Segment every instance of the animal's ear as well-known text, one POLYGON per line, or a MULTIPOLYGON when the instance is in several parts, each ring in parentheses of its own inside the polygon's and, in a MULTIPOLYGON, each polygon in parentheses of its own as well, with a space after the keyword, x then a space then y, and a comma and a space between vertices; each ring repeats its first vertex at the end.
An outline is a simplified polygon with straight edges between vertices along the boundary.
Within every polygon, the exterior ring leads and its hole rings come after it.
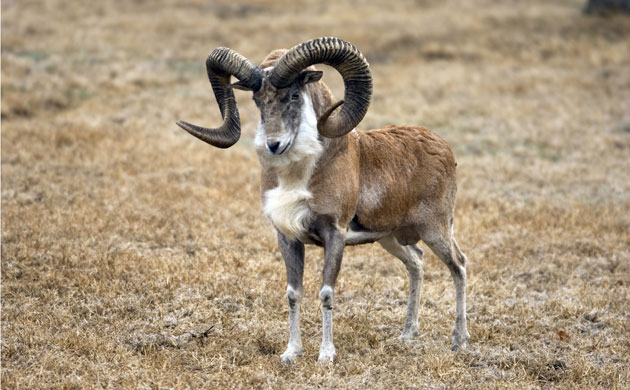
POLYGON ((243 81, 238 81, 236 82, 231 84, 230 86, 234 89, 242 90, 245 91, 252 91, 252 89, 246 86, 241 82, 243 81))
POLYGON ((299 73, 298 79, 301 85, 306 85, 306 84, 319 81, 322 77, 323 75, 323 71, 303 71, 299 73))

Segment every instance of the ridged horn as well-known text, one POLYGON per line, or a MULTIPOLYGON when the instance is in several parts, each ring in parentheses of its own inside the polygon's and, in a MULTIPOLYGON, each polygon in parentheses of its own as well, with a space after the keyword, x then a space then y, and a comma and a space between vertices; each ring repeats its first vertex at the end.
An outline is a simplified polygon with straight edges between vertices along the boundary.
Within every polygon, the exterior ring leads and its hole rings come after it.
POLYGON ((230 79, 232 75, 238 79, 241 85, 256 91, 262 86, 262 76, 259 68, 243 56, 228 48, 218 47, 211 52, 206 61, 207 74, 223 119, 222 125, 217 128, 208 128, 197 126, 181 120, 175 123, 194 136, 211 145, 221 148, 228 148, 236 143, 240 137, 240 120, 237 105, 232 88, 230 86, 230 79))
POLYGON ((334 67, 342 76, 344 83, 344 103, 339 113, 332 117, 324 115, 318 120, 318 130, 323 136, 332 138, 344 135, 356 127, 366 114, 372 96, 372 78, 368 63, 362 54, 353 44, 331 36, 330 38, 317 38, 300 44, 292 48, 279 59, 269 78, 272 85, 278 88, 287 87, 298 75, 302 70, 311 65, 321 63, 334 67))

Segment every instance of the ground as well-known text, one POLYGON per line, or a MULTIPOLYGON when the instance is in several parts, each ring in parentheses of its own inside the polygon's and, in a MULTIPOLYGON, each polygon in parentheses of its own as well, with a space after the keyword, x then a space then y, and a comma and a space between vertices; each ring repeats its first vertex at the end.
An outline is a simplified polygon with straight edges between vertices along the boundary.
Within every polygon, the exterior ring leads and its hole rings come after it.
MULTIPOLYGON (((261 0, 249 5, 239 0, 90 2, 6 0, 2 2, 2 374, 2 388, 389 388, 622 389, 630 387, 630 50, 630 18, 584 16, 582 0, 512 2, 451 0, 302 2, 261 0), (454 287, 447 269, 425 246, 425 281, 420 310, 420 337, 407 344, 396 339, 403 327, 408 283, 404 266, 376 245, 347 248, 338 284, 334 328, 337 359, 331 368, 316 364, 321 332, 318 292, 323 259, 321 249, 307 248, 302 322, 304 354, 295 366, 281 365, 279 356, 289 339, 284 267, 271 225, 262 214, 259 199, 259 167, 252 145, 258 114, 249 93, 237 91, 243 126, 242 140, 233 148, 219 151, 195 139, 174 125, 178 119, 215 127, 221 118, 205 75, 204 59, 213 48, 227 45, 258 63, 271 50, 320 36, 338 36, 354 43, 366 55, 374 75, 374 96, 362 130, 393 124, 426 125, 450 143, 458 161, 458 195, 454 234, 468 258, 468 316, 471 339, 468 349, 456 352, 449 350, 455 308, 454 287)), ((339 98, 344 92, 339 76, 325 67, 325 79, 339 98)))

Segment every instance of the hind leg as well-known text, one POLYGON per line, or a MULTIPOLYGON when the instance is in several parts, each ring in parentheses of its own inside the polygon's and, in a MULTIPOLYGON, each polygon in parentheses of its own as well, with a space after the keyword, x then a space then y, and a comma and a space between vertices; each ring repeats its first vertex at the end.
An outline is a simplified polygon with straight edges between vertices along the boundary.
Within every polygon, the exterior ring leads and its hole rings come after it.
POLYGON ((451 238, 457 257, 457 259, 461 265, 465 267, 467 259, 466 255, 462 252, 452 233, 451 234, 451 238))
POLYGON ((468 340, 470 336, 467 329, 466 310, 466 257, 460 249, 452 235, 452 229, 434 229, 423 232, 422 239, 431 249, 448 267, 455 284, 456 292, 456 319, 452 334, 452 349, 465 348, 468 340))
POLYGON ((390 235, 378 241, 381 246, 388 252, 402 261, 406 266, 409 276, 409 294, 406 318, 404 328, 400 338, 403 340, 409 340, 418 335, 418 308, 422 285, 423 277, 422 263, 423 253, 421 249, 416 245, 408 245, 404 246, 399 243, 394 236, 390 235))

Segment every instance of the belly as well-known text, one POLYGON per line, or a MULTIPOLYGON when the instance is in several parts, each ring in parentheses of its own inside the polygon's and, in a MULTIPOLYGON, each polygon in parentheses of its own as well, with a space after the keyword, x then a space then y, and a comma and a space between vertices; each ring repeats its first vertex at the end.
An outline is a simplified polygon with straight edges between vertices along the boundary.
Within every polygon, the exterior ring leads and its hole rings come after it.
POLYGON ((389 232, 380 232, 364 231, 360 230, 356 231, 350 228, 346 234, 346 238, 345 241, 346 245, 358 245, 370 243, 377 241, 391 233, 389 232))

